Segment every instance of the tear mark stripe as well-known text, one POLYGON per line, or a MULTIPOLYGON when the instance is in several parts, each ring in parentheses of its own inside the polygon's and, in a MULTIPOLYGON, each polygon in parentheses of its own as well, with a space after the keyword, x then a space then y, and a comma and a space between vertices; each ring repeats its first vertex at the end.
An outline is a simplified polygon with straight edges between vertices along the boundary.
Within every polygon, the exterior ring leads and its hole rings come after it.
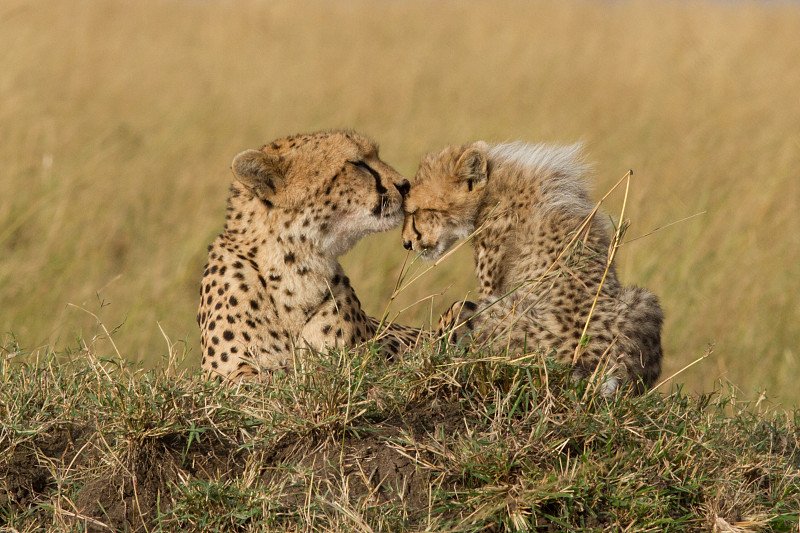
POLYGON ((373 177, 375 181, 376 185, 376 189, 379 194, 383 194, 387 193, 387 189, 383 186, 380 180, 380 176, 377 171, 376 171, 365 162, 363 161, 347 161, 352 165, 363 169, 368 171, 373 177))

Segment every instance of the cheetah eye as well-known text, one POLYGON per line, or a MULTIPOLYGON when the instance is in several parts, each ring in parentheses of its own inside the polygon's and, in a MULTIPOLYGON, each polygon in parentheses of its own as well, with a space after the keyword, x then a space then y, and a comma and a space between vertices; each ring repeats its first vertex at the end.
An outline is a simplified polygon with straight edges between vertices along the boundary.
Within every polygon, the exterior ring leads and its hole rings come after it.
POLYGON ((356 161, 347 161, 354 166, 365 170, 371 174, 375 181, 376 188, 379 194, 384 194, 387 192, 386 188, 382 185, 379 173, 365 162, 361 160, 356 161))
POLYGON ((370 167, 365 161, 361 160, 349 160, 348 163, 356 167, 367 171, 374 175, 377 174, 375 170, 370 167))

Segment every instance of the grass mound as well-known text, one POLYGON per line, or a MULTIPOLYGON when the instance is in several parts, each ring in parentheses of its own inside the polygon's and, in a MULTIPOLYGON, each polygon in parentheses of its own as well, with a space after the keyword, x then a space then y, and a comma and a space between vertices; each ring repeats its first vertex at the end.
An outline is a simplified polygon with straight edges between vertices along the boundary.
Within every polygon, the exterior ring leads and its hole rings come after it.
POLYGON ((275 376, 272 382, 223 387, 197 376, 176 372, 174 363, 146 373, 83 350, 23 364, 11 361, 18 350, 9 346, 0 362, 0 530, 179 531, 703 531, 796 530, 800 496, 800 411, 782 415, 739 403, 731 390, 698 397, 680 393, 603 399, 586 384, 571 386, 568 371, 538 358, 476 357, 429 348, 389 367, 366 348, 357 353, 312 354, 293 374, 275 376))

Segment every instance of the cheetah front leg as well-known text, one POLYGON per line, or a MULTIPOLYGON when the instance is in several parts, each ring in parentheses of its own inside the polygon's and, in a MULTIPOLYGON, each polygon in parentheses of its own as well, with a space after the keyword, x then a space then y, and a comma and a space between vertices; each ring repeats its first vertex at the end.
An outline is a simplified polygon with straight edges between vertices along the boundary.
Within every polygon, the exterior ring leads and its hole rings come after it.
POLYGON ((305 345, 313 350, 321 351, 328 349, 336 349, 346 346, 352 346, 364 340, 367 335, 366 329, 356 313, 339 313, 333 305, 319 312, 308 320, 301 331, 300 337, 305 345))

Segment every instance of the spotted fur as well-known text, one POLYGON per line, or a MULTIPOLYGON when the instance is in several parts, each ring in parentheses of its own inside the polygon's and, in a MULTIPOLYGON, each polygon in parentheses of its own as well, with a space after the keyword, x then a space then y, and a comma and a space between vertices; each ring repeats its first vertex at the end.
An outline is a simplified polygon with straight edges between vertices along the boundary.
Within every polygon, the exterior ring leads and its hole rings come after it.
POLYGON ((475 261, 481 299, 477 302, 456 302, 443 316, 439 325, 440 335, 449 332, 453 343, 468 333, 473 343, 519 352, 540 349, 563 362, 576 364, 573 375, 579 379, 589 376, 600 364, 609 370, 603 391, 609 394, 628 381, 641 391, 642 386, 653 386, 660 373, 662 312, 656 297, 645 289, 620 286, 613 264, 606 273, 611 237, 610 227, 601 214, 591 215, 594 208, 585 183, 587 168, 580 155, 580 146, 558 146, 512 143, 493 145, 479 142, 424 155, 405 202, 404 245, 430 259, 439 258, 456 240, 474 234, 475 261), (583 335, 595 299, 596 303, 583 335))
POLYGON ((202 366, 209 375, 232 379, 250 378, 290 367, 301 350, 352 346, 377 337, 388 356, 396 356, 415 343, 420 330, 394 325, 383 327, 365 313, 337 258, 364 236, 396 227, 402 220, 402 194, 408 190, 409 182, 379 158, 375 143, 351 131, 332 131, 281 138, 257 150, 248 150, 237 155, 231 164, 234 176, 224 230, 209 247, 208 261, 203 274, 198 320, 201 331, 202 366))

